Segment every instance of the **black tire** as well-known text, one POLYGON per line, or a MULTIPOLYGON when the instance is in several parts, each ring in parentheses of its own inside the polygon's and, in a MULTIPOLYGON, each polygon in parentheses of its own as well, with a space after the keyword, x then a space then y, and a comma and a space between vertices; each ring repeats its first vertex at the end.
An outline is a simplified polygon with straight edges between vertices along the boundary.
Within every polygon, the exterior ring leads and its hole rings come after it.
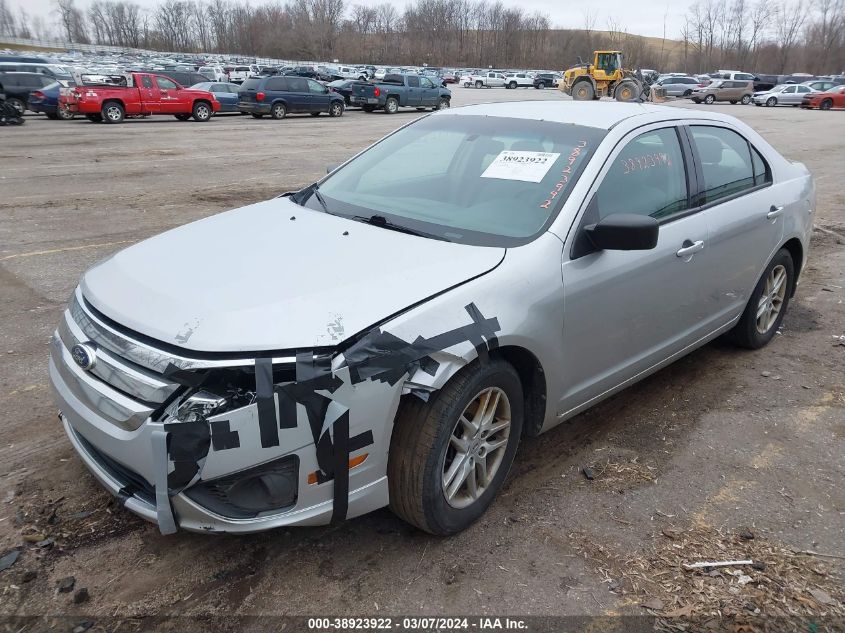
POLYGON ((47 118, 51 120, 57 120, 59 117, 57 113, 53 113, 47 112, 48 113, 45 113, 46 118, 47 118))
POLYGON ((210 120, 214 113, 210 104, 205 101, 198 101, 194 103, 191 115, 195 122, 206 122, 210 120))
POLYGON ((831 110, 833 105, 833 101, 830 99, 825 99, 820 103, 819 108, 821 110, 831 110))
POLYGON ((508 84, 508 88, 511 89, 517 89, 518 86, 516 82, 514 81, 513 81, 508 84))
POLYGON ((715 101, 715 96, 711 94, 712 95, 707 95, 704 99, 704 103, 710 105, 714 103, 715 101))
POLYGON ((26 104, 20 99, 14 97, 10 97, 6 99, 6 103, 13 108, 18 112, 20 116, 23 116, 26 110, 26 104))
POLYGON ((523 421, 523 393, 519 378, 513 367, 503 360, 493 359, 488 363, 476 362, 463 369, 426 402, 414 396, 404 398, 400 405, 392 436, 388 462, 388 478, 390 507, 399 517, 423 530, 436 535, 450 535, 464 530, 484 513, 503 484, 518 447, 523 421), (510 405, 511 425, 501 461, 490 482, 479 496, 464 507, 454 507, 447 500, 443 488, 443 471, 450 452, 450 439, 463 412, 478 394, 491 387, 497 388, 505 394, 510 405))
POLYGON ((86 117, 89 121, 96 123, 102 122, 103 118, 101 114, 87 114, 86 117))
POLYGON ((475 83, 475 87, 478 88, 484 87, 482 86, 484 85, 483 82, 481 80, 477 80, 475 83))
POLYGON ((264 115, 260 113, 251 113, 251 116, 256 119, 261 119, 264 115))
POLYGON ((398 112, 399 108, 399 104, 398 100, 394 97, 387 97, 385 104, 384 109, 387 114, 394 114, 398 112))
POLYGON ((744 95, 740 101, 742 105, 747 105, 751 103, 751 99, 752 99, 751 95, 744 95))
POLYGON ((125 111, 122 105, 116 101, 107 101, 102 106, 101 114, 102 116, 102 120, 110 124, 115 124, 122 123, 125 118, 125 111))
POLYGON ((450 108, 450 100, 446 97, 441 97, 438 103, 435 107, 435 110, 439 110, 446 109, 450 108))
POLYGON ((588 81, 582 81, 575 83, 572 89, 572 99, 579 101, 584 101, 593 100, 595 96, 595 90, 592 84, 588 81))
POLYGON ((270 114, 271 118, 278 120, 285 118, 287 111, 286 107, 284 103, 279 102, 272 105, 270 114))
POLYGON ((795 264, 788 249, 782 248, 775 254, 752 292, 747 305, 738 323, 731 331, 729 336, 737 345, 751 349, 759 349, 771 341, 780 326, 788 308, 789 302, 794 289, 795 278, 794 276, 795 264), (774 270, 779 267, 783 267, 786 275, 784 293, 776 318, 763 333, 758 328, 757 312, 766 289, 767 281, 774 270))
POLYGON ((344 112, 344 106, 340 101, 335 101, 330 105, 329 112, 329 116, 334 118, 335 117, 341 117, 344 112))
POLYGON ((538 89, 545 89, 546 85, 545 82, 541 82, 543 81, 539 82, 538 83, 536 87, 538 89))
POLYGON ((633 81, 623 81, 618 84, 614 90, 614 100, 622 102, 634 102, 638 100, 640 95, 639 87, 633 81))
POLYGON ((738 103, 737 102, 736 100, 730 100, 730 104, 734 105, 738 103))
POLYGON ((768 107, 772 107, 776 106, 777 102, 777 100, 775 97, 771 97, 766 100, 765 105, 768 107))
POLYGON ((692 90, 690 89, 689 89, 685 91, 682 96, 684 97, 688 97, 692 94, 692 90))
POLYGON ((376 107, 373 105, 364 105, 363 104, 362 109, 364 112, 371 113, 375 111, 376 107))
POLYGON ((177 114, 173 116, 178 120, 181 121, 187 121, 189 120, 191 115, 185 114, 177 114))

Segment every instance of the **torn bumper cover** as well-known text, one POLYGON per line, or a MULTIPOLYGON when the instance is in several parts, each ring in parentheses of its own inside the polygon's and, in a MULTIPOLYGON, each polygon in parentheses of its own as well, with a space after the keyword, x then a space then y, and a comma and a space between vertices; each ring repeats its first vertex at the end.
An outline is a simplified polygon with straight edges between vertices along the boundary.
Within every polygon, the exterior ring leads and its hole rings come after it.
POLYGON ((294 357, 248 359, 195 368, 187 361, 128 338, 77 296, 53 339, 49 374, 66 432, 83 461, 99 481, 130 510, 157 524, 164 534, 180 528, 196 531, 247 533, 288 525, 320 525, 367 513, 388 504, 386 470, 393 420, 409 375, 438 373, 437 352, 462 342, 473 345, 483 359, 496 344, 497 320, 484 318, 473 304, 466 306, 467 324, 435 337, 408 342, 377 328, 340 353, 297 352, 294 357), (76 358, 79 345, 95 356, 89 365, 76 358), (148 401, 138 397, 146 389, 148 401))

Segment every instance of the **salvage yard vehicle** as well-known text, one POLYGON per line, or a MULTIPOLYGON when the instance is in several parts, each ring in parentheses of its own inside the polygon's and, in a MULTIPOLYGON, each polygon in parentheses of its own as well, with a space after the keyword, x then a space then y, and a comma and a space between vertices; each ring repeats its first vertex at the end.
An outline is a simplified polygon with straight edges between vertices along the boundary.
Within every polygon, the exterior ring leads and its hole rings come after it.
POLYGON ((410 74, 388 74, 382 82, 370 83, 358 82, 351 87, 350 103, 355 106, 359 106, 366 112, 371 112, 380 109, 389 114, 394 114, 402 107, 408 107, 441 109, 449 107, 451 102, 451 92, 444 87, 435 85, 428 77, 410 74))
POLYGON ((544 89, 547 87, 558 87, 562 77, 554 73, 539 73, 533 77, 533 87, 536 89, 544 89))
POLYGON ((65 107, 61 107, 59 101, 61 90, 68 88, 67 82, 58 80, 50 83, 41 89, 30 92, 27 104, 27 109, 37 113, 44 113, 48 119, 57 119, 68 120, 73 118, 74 114, 66 109, 65 107))
POLYGON ((82 461, 124 507, 159 525, 160 531, 251 532, 282 526, 327 524, 387 506, 409 523, 435 534, 456 534, 482 515, 504 482, 522 436, 544 432, 725 333, 743 347, 758 349, 774 339, 806 263, 816 201, 812 177, 802 164, 786 160, 750 126, 718 112, 636 104, 556 102, 493 103, 437 112, 404 126, 300 191, 194 222, 126 248, 85 272, 52 339, 49 372, 63 428, 82 461))
POLYGON ((534 83, 534 76, 528 73, 520 72, 522 73, 509 73, 505 75, 505 87, 509 89, 514 89, 522 87, 533 87, 534 83))
POLYGON ((480 88, 484 87, 488 88, 495 87, 504 87, 506 83, 505 75, 500 72, 484 72, 477 74, 472 74, 467 76, 462 79, 465 87, 471 87, 480 88))
POLYGON ((28 101, 31 93, 45 88, 57 81, 51 76, 39 73, 25 72, 0 72, 0 90, 4 91, 6 99, 6 105, 13 108, 21 115, 25 113, 28 101))
POLYGON ((345 108, 343 96, 332 91, 326 86, 314 80, 296 76, 251 77, 241 85, 239 93, 239 108, 241 112, 250 114, 257 119, 269 114, 273 119, 284 119, 288 114, 309 113, 314 117, 327 112, 332 117, 342 116, 345 108))
POLYGON ((220 82, 202 82, 191 86, 190 90, 199 90, 211 92, 220 105, 218 113, 235 113, 240 112, 239 107, 239 94, 241 86, 232 83, 220 82))
POLYGON ((779 105, 786 105, 797 106, 801 104, 804 97, 815 91, 808 86, 791 84, 780 84, 767 91, 755 92, 752 98, 753 103, 757 106, 766 106, 771 107, 779 105))
POLYGON ((826 92, 814 92, 804 96, 801 104, 801 108, 810 109, 830 110, 834 108, 845 108, 845 85, 840 85, 826 92))
POLYGON ((169 78, 159 75, 144 73, 131 73, 126 76, 82 76, 82 83, 74 88, 61 91, 60 106, 66 108, 69 112, 83 114, 92 122, 122 123, 126 117, 146 116, 156 114, 170 114, 183 121, 192 118, 198 122, 206 122, 219 110, 220 104, 211 92, 184 88, 169 78))
POLYGON ((690 99, 696 103, 700 103, 711 104, 718 101, 722 102, 726 101, 732 104, 741 103, 744 105, 751 103, 753 96, 753 82, 749 81, 739 81, 719 79, 704 87, 696 88, 691 92, 690 99))

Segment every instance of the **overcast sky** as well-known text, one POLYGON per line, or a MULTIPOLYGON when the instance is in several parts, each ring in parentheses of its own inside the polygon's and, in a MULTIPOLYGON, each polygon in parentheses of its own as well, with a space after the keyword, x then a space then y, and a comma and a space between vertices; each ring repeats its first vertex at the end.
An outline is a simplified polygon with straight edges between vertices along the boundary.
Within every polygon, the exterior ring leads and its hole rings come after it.
MULTIPOLYGON (((660 1, 638 2, 634 0, 604 0, 599 3, 587 3, 568 2, 564 0, 503 0, 506 6, 521 6, 527 13, 538 11, 549 16, 553 25, 566 28, 581 28, 585 25, 584 9, 588 8, 595 17, 595 29, 606 30, 608 18, 613 17, 615 21, 630 33, 658 37, 663 37, 665 17, 666 33, 667 38, 678 38, 681 28, 684 14, 689 2, 674 0, 671 4, 668 0, 660 1)), ((40 14, 45 17, 55 18, 53 0, 12 0, 7 3, 13 6, 23 6, 32 14, 40 14)), ((346 0, 347 7, 355 4, 374 5, 379 4, 385 0, 346 0)), ((157 0, 134 0, 143 7, 152 8, 158 4, 157 0)), ((392 0, 399 10, 407 4, 406 0, 392 0)), ((76 0, 79 7, 86 7, 88 0, 76 0)))

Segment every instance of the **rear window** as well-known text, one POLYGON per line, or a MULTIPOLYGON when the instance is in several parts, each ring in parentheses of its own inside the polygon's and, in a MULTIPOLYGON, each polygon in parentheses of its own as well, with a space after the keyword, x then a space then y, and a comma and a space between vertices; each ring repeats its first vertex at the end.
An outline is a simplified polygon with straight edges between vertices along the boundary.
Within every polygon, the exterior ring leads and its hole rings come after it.
POLYGON ((257 78, 250 78, 245 80, 244 80, 240 87, 243 90, 257 90, 262 80, 257 78))

